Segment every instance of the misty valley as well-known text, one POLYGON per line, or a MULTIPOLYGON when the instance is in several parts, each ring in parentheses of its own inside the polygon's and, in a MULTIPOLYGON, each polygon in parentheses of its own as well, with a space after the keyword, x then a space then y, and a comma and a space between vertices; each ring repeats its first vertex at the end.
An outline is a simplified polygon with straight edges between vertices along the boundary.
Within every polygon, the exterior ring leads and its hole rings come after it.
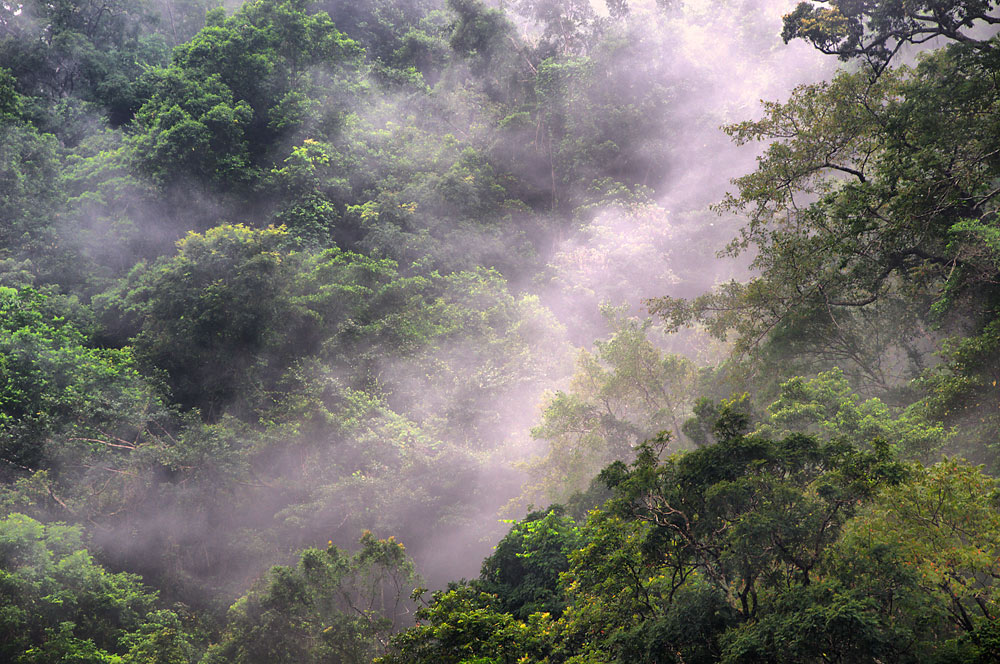
POLYGON ((1000 660, 1000 0, 0 0, 0 662, 15 664, 990 664, 1000 660))

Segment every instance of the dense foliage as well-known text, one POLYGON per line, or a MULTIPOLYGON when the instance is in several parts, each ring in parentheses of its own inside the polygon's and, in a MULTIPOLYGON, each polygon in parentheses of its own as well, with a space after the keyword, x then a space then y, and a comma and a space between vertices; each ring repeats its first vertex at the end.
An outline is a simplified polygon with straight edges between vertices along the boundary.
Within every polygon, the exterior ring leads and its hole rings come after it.
POLYGON ((235 6, 204 0, 27 0, 0 3, 0 660, 19 663, 191 664, 317 662, 400 664, 802 662, 986 663, 1000 660, 1000 413, 1000 82, 999 6, 991 0, 804 2, 771 19, 769 2, 369 0, 249 0, 235 6), (800 85, 776 38, 844 64, 824 80, 800 85), (736 158, 735 146, 760 145, 756 164, 736 158), (752 107, 757 84, 783 98, 752 107), (734 175, 728 194, 714 181, 734 175))

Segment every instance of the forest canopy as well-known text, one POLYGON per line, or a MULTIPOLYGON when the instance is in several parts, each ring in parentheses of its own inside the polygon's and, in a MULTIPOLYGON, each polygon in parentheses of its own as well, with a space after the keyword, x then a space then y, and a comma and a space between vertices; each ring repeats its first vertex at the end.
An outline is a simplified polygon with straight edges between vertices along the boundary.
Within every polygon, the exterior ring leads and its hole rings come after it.
POLYGON ((794 662, 967 663, 1000 661, 1000 123, 1000 5, 990 0, 905 1, 655 0, 317 0, 28 0, 0 3, 0 659, 14 663, 621 664, 794 662))

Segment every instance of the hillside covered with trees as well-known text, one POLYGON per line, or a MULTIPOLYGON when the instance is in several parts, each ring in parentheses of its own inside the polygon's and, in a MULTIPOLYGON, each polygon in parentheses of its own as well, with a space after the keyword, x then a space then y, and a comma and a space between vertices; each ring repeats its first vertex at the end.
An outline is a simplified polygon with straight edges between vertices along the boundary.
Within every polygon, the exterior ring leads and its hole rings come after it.
POLYGON ((16 664, 651 664, 847 662, 945 664, 1000 662, 1000 22, 1000 3, 990 0, 738 0, 245 0, 5 0, 0 3, 0 661, 16 664))

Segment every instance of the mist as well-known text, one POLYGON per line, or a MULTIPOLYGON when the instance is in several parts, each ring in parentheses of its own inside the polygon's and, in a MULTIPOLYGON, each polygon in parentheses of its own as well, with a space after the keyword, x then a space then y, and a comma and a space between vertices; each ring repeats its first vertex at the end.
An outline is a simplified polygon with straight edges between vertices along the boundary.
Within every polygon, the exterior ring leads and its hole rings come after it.
MULTIPOLYGON (((38 290, 45 304, 21 303, 59 331, 37 335, 60 361, 32 373, 39 396, 16 412, 44 432, 44 460, 13 469, 4 511, 81 525, 101 565, 141 575, 165 600, 206 611, 218 627, 238 598, 266 587, 269 567, 295 563, 305 548, 356 550, 363 531, 402 542, 425 586, 438 591, 457 579, 472 579, 514 521, 558 498, 584 515, 590 481, 608 462, 631 461, 642 442, 668 430, 664 454, 703 445, 683 424, 695 413, 697 397, 727 398, 709 379, 731 348, 699 327, 669 334, 643 303, 656 297, 692 298, 750 275, 751 254, 720 256, 747 219, 715 208, 740 176, 754 171, 767 146, 734 144, 722 127, 763 117, 763 101, 785 101, 797 87, 829 79, 841 65, 801 40, 781 42, 782 17, 798 3, 773 0, 605 3, 422 1, 285 3, 258 0, 249 4, 156 2, 140 17, 123 8, 107 34, 135 68, 114 69, 83 36, 78 50, 22 45, 17 36, 55 30, 59 21, 37 8, 0 45, 18 111, 3 116, 22 136, 0 163, 12 180, 26 177, 11 164, 32 159, 49 167, 50 188, 21 188, 4 211, 18 231, 3 239, 0 285, 38 290), (75 87, 62 84, 67 61, 82 71, 75 87), (96 352, 79 376, 70 358, 96 352), (46 396, 53 383, 71 397, 46 396), (45 407, 56 415, 30 420, 45 407)), ((7 6, 0 27, 19 21, 7 6)))
MULTIPOLYGON (((355 448, 333 472, 369 476, 359 430, 331 433, 320 428, 269 457, 267 475, 291 486, 239 490, 240 515, 214 510, 192 519, 188 503, 150 505, 96 541, 111 559, 151 575, 159 563, 145 564, 151 550, 203 549, 206 562, 229 550, 224 543, 209 544, 219 520, 237 519, 242 528, 292 521, 296 534, 278 548, 270 542, 255 559, 271 562, 280 551, 329 540, 347 544, 363 529, 420 541, 424 527, 435 534, 410 546, 430 585, 477 575, 479 562, 505 529, 498 511, 520 492, 520 463, 545 452, 528 432, 540 419, 547 393, 567 387, 575 354, 610 333, 601 305, 625 306, 630 316, 645 317, 642 300, 663 295, 692 296, 745 273, 745 263, 715 257, 741 222, 708 209, 726 193, 731 179, 753 168, 755 149, 735 146, 720 129, 727 123, 757 117, 761 99, 782 99, 797 84, 821 80, 832 66, 803 43, 782 44, 778 35, 782 16, 794 3, 765 2, 723 7, 713 2, 686 2, 663 11, 654 3, 633 3, 625 20, 606 27, 599 51, 569 56, 600 58, 602 70, 622 92, 652 90, 641 131, 611 169, 642 170, 636 188, 610 205, 606 194, 574 190, 576 184, 555 183, 545 170, 521 182, 526 196, 582 202, 554 216, 484 199, 493 220, 478 217, 476 224, 446 221, 479 212, 469 208, 470 189, 437 197, 404 190, 375 204, 376 223, 351 206, 333 202, 329 220, 341 245, 398 262, 402 275, 437 269, 445 273, 484 267, 498 270, 493 287, 511 302, 475 330, 455 328, 416 354, 371 358, 363 375, 327 360, 308 380, 338 382, 338 389, 369 391, 376 409, 383 408, 436 446, 445 446, 476 470, 461 475, 470 485, 433 499, 445 515, 449 499, 463 506, 461 519, 444 518, 437 530, 391 499, 377 518, 356 512, 359 504, 339 505, 345 489, 332 491, 308 477, 313 468, 327 474, 324 444, 355 448), (316 515, 305 518, 279 494, 302 482, 316 515), (139 524, 156 539, 122 535, 139 524), (352 230, 343 224, 361 214, 361 223, 352 230)), ((296 223, 265 190, 229 194, 184 174, 161 189, 141 172, 128 174, 129 186, 79 205, 64 223, 64 235, 87 259, 107 270, 101 280, 124 274, 139 258, 153 262, 189 231, 201 232, 220 222, 296 223), (109 234, 125 240, 121 245, 108 244, 109 234)), ((444 133, 503 155, 507 140, 528 137, 527 152, 513 156, 508 168, 530 159, 551 160, 534 127, 523 133, 484 131, 478 104, 455 105, 443 96, 450 86, 473 86, 477 74, 460 63, 445 72, 429 96, 385 89, 372 79, 358 81, 359 91, 329 94, 326 102, 352 109, 350 123, 372 150, 391 151, 409 172, 444 169, 462 147, 416 152, 411 145, 444 133)), ((311 164, 344 179, 348 199, 376 187, 381 173, 366 171, 334 137, 326 159, 311 164)), ((539 47, 548 36, 532 14, 508 14, 526 48, 539 47)), ((699 340, 660 341, 671 351, 712 363, 699 340)), ((308 122, 271 148, 274 155, 286 153, 318 129, 308 122)), ((565 94, 582 99, 594 94, 590 79, 568 80, 565 94)), ((587 132, 591 120, 569 107, 562 121, 587 132)), ((241 588, 255 575, 252 561, 227 587, 241 588)), ((191 572, 200 584, 217 571, 208 561, 191 572)), ((321 82, 339 74, 314 65, 308 77, 321 82)), ((357 427, 375 431, 385 425, 362 414, 357 427)), ((114 344, 140 329, 127 325, 111 334, 114 344)), ((191 30, 173 23, 168 35, 179 40, 191 30)), ((478 170, 470 177, 505 177, 501 170, 478 170)), ((607 16, 603 10, 586 20, 593 31, 607 16)), ((377 472, 376 484, 394 481, 389 468, 377 472)), ((122 145, 104 140, 82 154, 122 145)), ((213 414, 235 406, 219 402, 213 414)), ((438 294, 461 302, 464 294, 438 294)), ((472 67, 499 66, 489 60, 472 67)), ((236 452, 248 444, 234 441, 236 452)))
MULTIPOLYGON (((664 116, 649 120, 660 131, 643 136, 639 147, 647 159, 666 163, 662 181, 646 180, 641 196, 612 205, 584 206, 577 230, 557 235, 539 249, 546 265, 530 279, 497 265, 526 295, 535 295, 556 320, 555 339, 563 336, 572 344, 561 350, 552 334, 525 338, 525 348, 544 349, 542 356, 564 359, 545 368, 528 382, 477 401, 477 421, 461 424, 475 438, 464 444, 482 445, 488 460, 470 488, 475 497, 473 517, 464 519, 446 538, 415 554, 431 583, 478 575, 479 563, 505 528, 498 520, 499 509, 517 495, 524 479, 523 462, 545 452, 544 443, 533 439, 527 431, 539 423, 546 394, 568 386, 573 348, 587 348, 610 332, 601 305, 625 306, 630 315, 645 318, 644 299, 665 295, 694 297, 725 281, 745 276, 748 259, 725 259, 715 256, 736 234, 742 221, 710 209, 731 187, 731 179, 752 170, 758 153, 754 146, 736 146, 722 130, 723 125, 760 116, 762 100, 783 100, 794 86, 823 80, 837 66, 803 43, 782 44, 779 34, 782 17, 795 3, 769 2, 721 9, 711 2, 691 2, 661 14, 654 4, 634 4, 626 26, 620 26, 630 44, 611 66, 629 78, 628 88, 666 89, 671 95, 664 116)), ((387 365, 378 372, 389 384, 393 409, 408 413, 423 409, 413 420, 423 424, 452 410, 457 402, 474 397, 475 388, 435 386, 434 376, 408 362, 387 365), (433 406, 408 400, 407 394, 432 395, 433 406)), ((707 365, 721 361, 724 348, 695 335, 658 336, 660 347, 707 365)), ((498 370, 474 361, 476 340, 437 350, 443 356, 460 357, 459 373, 498 370)), ((475 236, 459 241, 463 257, 481 256, 475 236)), ((528 43, 542 30, 521 16, 518 22, 528 43)), ((506 518, 521 516, 507 510, 506 518)))

